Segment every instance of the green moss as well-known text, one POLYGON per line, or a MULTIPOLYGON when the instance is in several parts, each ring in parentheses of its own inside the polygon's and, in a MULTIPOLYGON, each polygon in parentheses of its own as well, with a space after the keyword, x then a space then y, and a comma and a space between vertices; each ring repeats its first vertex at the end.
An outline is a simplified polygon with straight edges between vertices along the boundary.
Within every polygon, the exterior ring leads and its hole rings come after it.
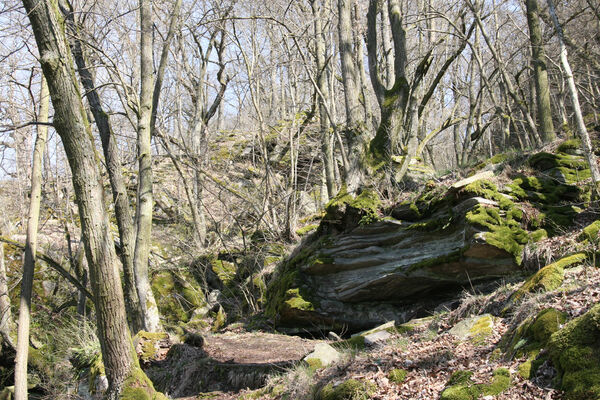
POLYGON ((597 345, 600 341, 600 305, 597 304, 583 315, 567 323, 563 328, 552 335, 548 343, 548 350, 555 366, 559 371, 562 382, 560 386, 565 392, 567 399, 593 399, 600 398, 600 349, 597 345))
POLYGON ((194 309, 201 307, 205 304, 203 292, 198 284, 190 273, 182 270, 178 271, 164 271, 164 270, 152 276, 151 287, 156 300, 160 315, 166 321, 167 325, 177 325, 182 322, 184 323, 189 321, 194 309))
POLYGON ((312 371, 315 371, 324 367, 322 362, 321 359, 317 358, 309 358, 305 360, 309 367, 312 371))
POLYGON ((580 150, 582 146, 581 140, 579 139, 569 139, 560 144, 557 149, 558 152, 566 153, 571 154, 575 151, 580 150))
POLYGON ((168 334, 163 332, 152 332, 140 331, 134 336, 133 341, 134 345, 140 342, 142 343, 141 348, 141 353, 139 356, 142 362, 147 362, 156 358, 158 347, 158 342, 169 338, 168 334))
POLYGON ((231 286, 235 277, 237 272, 237 268, 235 264, 231 262, 218 259, 214 258, 211 263, 212 269, 217 275, 223 284, 227 287, 231 286))
POLYGON ((498 395, 506 390, 510 387, 511 383, 511 379, 510 372, 505 368, 499 368, 493 372, 492 382, 487 385, 481 385, 481 393, 484 395, 490 395, 494 396, 498 395))
POLYGON ((527 360, 519 365, 518 370, 518 374, 524 379, 529 379, 532 375, 532 362, 531 360, 527 360))
POLYGON ((559 330, 559 329, 565 322, 568 315, 553 308, 549 308, 539 312, 530 328, 533 339, 540 343, 545 344, 550 338, 553 333, 559 330))
POLYGON ((403 369, 393 369, 388 373, 388 377, 389 381, 394 382, 392 383, 400 384, 404 382, 409 372, 403 369))
POLYGON ((483 343, 486 337, 490 336, 492 334, 494 321, 492 315, 487 315, 478 319, 474 325, 470 328, 469 333, 472 342, 479 344, 483 343))
POLYGON ((128 377, 124 380, 121 393, 118 399, 125 400, 167 400, 167 397, 161 393, 156 391, 152 383, 141 369, 139 366, 134 366, 131 371, 128 377))
POLYGON ((333 343, 332 347, 339 349, 347 349, 349 348, 358 351, 362 350, 366 347, 365 342, 364 336, 357 335, 348 339, 341 341, 333 343))
POLYGON ((448 382, 447 387, 442 393, 440 397, 441 400, 474 400, 478 398, 482 395, 487 396, 495 396, 500 394, 509 388, 511 383, 511 379, 509 371, 505 368, 499 368, 493 372, 492 381, 488 384, 475 384, 471 379, 472 371, 458 371, 453 374, 448 382))
POLYGON ((227 320, 227 316, 223 308, 223 307, 220 306, 218 311, 215 315, 214 317, 214 321, 211 329, 214 333, 218 331, 225 326, 227 320))
POLYGON ((511 299, 513 301, 519 300, 528 293, 541 292, 545 292, 556 289, 562 284, 564 277, 564 268, 583 261, 588 257, 583 253, 578 253, 570 256, 564 257, 557 261, 544 267, 530 277, 512 294, 511 299))
POLYGON ((533 242, 538 242, 541 240, 548 238, 548 234, 546 230, 544 229, 539 229, 535 231, 530 233, 530 237, 533 242))
POLYGON ((312 311, 315 309, 313 304, 302 297, 301 293, 299 288, 295 288, 293 289, 289 289, 286 293, 286 297, 285 304, 290 308, 306 311, 312 311))
POLYGON ((326 385, 320 392, 318 398, 321 400, 369 400, 376 389, 376 386, 372 382, 362 381, 354 379, 349 379, 334 388, 332 384, 326 385))
POLYGON ((306 235, 308 233, 317 229, 319 225, 317 224, 311 224, 302 227, 296 230, 296 234, 301 237, 306 235))
POLYGON ((529 240, 529 236, 527 232, 521 228, 519 224, 515 220, 513 215, 509 213, 503 219, 498 209, 479 205, 465 215, 468 223, 485 228, 490 231, 484 234, 485 241, 489 244, 505 251, 513 256, 517 264, 520 264, 522 260, 522 253, 524 246, 529 240))
POLYGON ((590 243, 598 243, 599 238, 598 233, 600 230, 600 219, 592 223, 584 228, 578 238, 578 240, 584 242, 586 241, 590 243))

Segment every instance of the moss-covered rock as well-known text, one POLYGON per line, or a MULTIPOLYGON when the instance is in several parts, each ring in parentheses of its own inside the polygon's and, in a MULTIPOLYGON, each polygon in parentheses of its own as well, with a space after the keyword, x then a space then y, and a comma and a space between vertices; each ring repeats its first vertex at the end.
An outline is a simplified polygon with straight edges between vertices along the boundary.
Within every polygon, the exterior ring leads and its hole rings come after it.
POLYGON ((409 372, 403 369, 392 369, 392 370, 388 372, 388 380, 396 384, 400 384, 404 382, 409 372))
POLYGON ((189 272, 182 270, 166 270, 156 273, 152 278, 151 285, 161 317, 163 318, 167 326, 179 326, 190 321, 193 315, 194 310, 199 308, 205 306, 205 299, 201 288, 194 278, 189 272))
POLYGON ((592 244, 597 245, 599 240, 598 232, 600 231, 600 220, 597 220, 585 227, 582 232, 578 237, 579 241, 592 244))
POLYGON ((358 195, 354 196, 347 191, 347 187, 344 185, 336 196, 327 203, 326 208, 326 213, 321 222, 319 229, 320 234, 329 234, 335 232, 347 231, 360 225, 366 225, 380 220, 379 209, 381 202, 379 197, 375 191, 367 189, 363 189, 358 195))
POLYGON ((318 400, 369 400, 376 389, 376 385, 370 382, 353 379, 349 379, 334 387, 331 383, 322 388, 318 396, 318 400))
POLYGON ((510 302, 518 301, 528 294, 538 292, 544 292, 557 289, 562 283, 564 279, 564 268, 571 266, 584 261, 588 256, 584 253, 577 253, 563 258, 553 263, 546 266, 527 279, 511 296, 510 302))
POLYGON ((139 359, 144 363, 155 360, 158 358, 161 342, 165 343, 166 347, 169 343, 169 335, 164 332, 152 332, 140 331, 133 337, 133 344, 139 359))
POLYGON ((477 384, 473 382, 471 378, 473 374, 471 371, 456 371, 451 377, 446 388, 442 393, 440 397, 441 400, 477 400, 481 395, 486 396, 495 396, 500 394, 509 388, 511 384, 510 372, 505 368, 499 368, 493 372, 492 381, 487 384, 477 384))
POLYGON ((600 305, 596 305, 583 315, 569 322, 561 329, 553 334, 548 343, 548 349, 555 366, 559 370, 561 382, 560 386, 566 393, 566 399, 600 399, 600 348, 598 344, 600 340, 600 305))

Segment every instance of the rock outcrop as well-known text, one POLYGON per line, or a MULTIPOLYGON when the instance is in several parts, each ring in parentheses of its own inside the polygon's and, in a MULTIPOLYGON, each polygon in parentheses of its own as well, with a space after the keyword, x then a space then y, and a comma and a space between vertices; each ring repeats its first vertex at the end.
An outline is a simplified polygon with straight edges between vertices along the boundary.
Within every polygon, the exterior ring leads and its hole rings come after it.
POLYGON ((540 153, 529 158, 529 166, 540 172, 538 177, 515 176, 514 180, 499 188, 489 180, 494 174, 489 170, 447 187, 431 184, 415 201, 402 203, 387 211, 388 217, 382 218, 378 197, 371 191, 366 190, 354 197, 343 190, 329 203, 320 226, 280 267, 269 285, 267 296, 267 312, 282 329, 316 331, 325 330, 356 331, 390 320, 404 322, 426 309, 432 310, 448 295, 479 282, 508 276, 521 270, 523 251, 526 244, 545 238, 559 227, 571 223, 578 209, 570 205, 560 205, 564 201, 585 201, 589 194, 575 183, 590 176, 581 157, 562 153, 554 154, 540 153))

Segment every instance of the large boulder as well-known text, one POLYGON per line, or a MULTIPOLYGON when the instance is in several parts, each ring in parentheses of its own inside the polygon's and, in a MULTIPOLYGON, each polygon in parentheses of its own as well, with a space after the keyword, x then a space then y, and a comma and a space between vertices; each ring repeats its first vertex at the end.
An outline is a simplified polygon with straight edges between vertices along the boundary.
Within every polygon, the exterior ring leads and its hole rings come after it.
MULTIPOLYGON (((339 221, 345 220, 342 214, 331 225, 327 217, 315 235, 304 243, 279 270, 269 285, 267 311, 282 328, 360 330, 391 320, 403 322, 447 295, 479 281, 503 277, 519 271, 523 246, 530 240, 529 233, 521 228, 518 219, 521 214, 514 203, 501 195, 493 184, 485 181, 477 181, 458 188, 451 188, 442 200, 435 202, 437 210, 414 222, 386 219, 362 224, 354 218, 350 229, 341 229, 339 221)), ((337 200, 333 204, 337 210, 343 209, 337 200)), ((354 215, 358 212, 351 206, 347 206, 354 215)), ((349 204, 355 204, 351 198, 344 200, 349 204)))

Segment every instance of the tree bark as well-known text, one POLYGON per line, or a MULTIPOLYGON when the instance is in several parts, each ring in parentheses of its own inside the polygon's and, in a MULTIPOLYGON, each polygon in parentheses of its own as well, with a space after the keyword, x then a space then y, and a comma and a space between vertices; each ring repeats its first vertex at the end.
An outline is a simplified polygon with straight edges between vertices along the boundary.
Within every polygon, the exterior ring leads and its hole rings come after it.
POLYGON ((34 32, 44 74, 48 81, 49 90, 54 108, 54 126, 61 138, 71 168, 73 185, 75 190, 90 271, 91 283, 94 294, 98 335, 101 346, 103 361, 109 383, 108 398, 116 399, 124 380, 130 372, 134 361, 132 354, 132 344, 125 313, 123 295, 118 271, 114 244, 104 203, 102 186, 98 169, 96 152, 92 139, 92 135, 80 95, 62 22, 55 8, 48 1, 24 0, 24 4, 34 32))
POLYGON ((142 312, 135 284, 133 258, 135 242, 135 233, 130 208, 130 202, 122 172, 122 164, 117 143, 112 128, 108 114, 104 111, 94 81, 92 74, 87 66, 82 44, 74 18, 74 13, 70 12, 67 16, 67 20, 74 34, 74 40, 71 50, 76 63, 80 79, 86 94, 87 100, 100 136, 109 179, 112 191, 116 219, 121 245, 121 260, 123 267, 124 291, 126 309, 129 319, 131 332, 136 332, 143 328, 142 312))
MULTIPOLYGON (((47 125, 39 125, 34 147, 32 165, 30 202, 29 207, 26 238, 25 255, 23 270, 23 278, 21 282, 21 292, 19 310, 17 345, 17 351, 15 363, 15 399, 22 400, 27 400, 27 366, 29 346, 30 315, 31 301, 37 244, 37 238, 41 200, 42 170, 43 155, 45 149, 48 129, 47 125)), ((48 85, 46 79, 42 77, 40 97, 40 105, 38 121, 44 123, 48 123, 49 101, 48 85)))
POLYGON ((329 101, 329 93, 325 68, 326 51, 325 42, 323 34, 322 11, 317 0, 311 0, 311 5, 314 21, 315 50, 316 72, 317 83, 322 96, 318 96, 319 116, 321 135, 321 153, 323 158, 324 170, 328 194, 328 198, 333 198, 337 193, 336 182, 334 172, 334 164, 332 144, 332 137, 330 133, 330 127, 325 103, 329 101))
POLYGON ((134 271, 137 290, 143 317, 144 330, 151 332, 160 331, 162 328, 155 299, 150 286, 149 275, 149 257, 152 226, 153 204, 153 184, 151 142, 151 125, 153 90, 154 84, 152 60, 152 8, 150 0, 140 0, 140 23, 141 31, 140 54, 140 75, 141 83, 139 101, 137 136, 138 166, 139 164, 138 174, 137 201, 136 218, 137 230, 134 255, 134 271))
POLYGON ((545 50, 544 52, 542 32, 539 21, 539 13, 537 0, 526 0, 527 19, 529 28, 532 51, 532 57, 534 73, 534 79, 536 95, 536 102, 538 113, 538 118, 541 132, 540 133, 544 143, 549 143, 556 139, 552 117, 550 99, 550 95, 545 50))
POLYGON ((0 335, 2 339, 8 346, 15 350, 16 350, 16 345, 12 336, 15 331, 15 324, 12 316, 11 307, 8 284, 7 274, 5 262, 4 243, 0 242, 0 335))

